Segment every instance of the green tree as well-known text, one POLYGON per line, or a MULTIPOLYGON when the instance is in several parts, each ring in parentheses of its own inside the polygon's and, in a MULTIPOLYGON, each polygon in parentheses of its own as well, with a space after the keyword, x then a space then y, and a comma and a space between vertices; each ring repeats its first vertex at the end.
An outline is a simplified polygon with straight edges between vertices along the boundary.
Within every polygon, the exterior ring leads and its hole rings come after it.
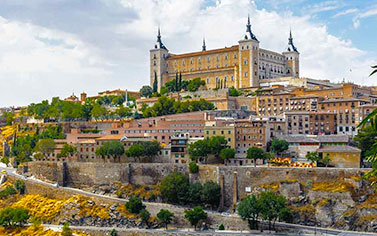
POLYGON ((26 187, 25 182, 20 180, 16 180, 15 185, 14 185, 16 190, 17 190, 19 194, 23 195, 25 192, 26 187))
POLYGON ((361 129, 360 129, 356 136, 355 135, 354 140, 358 148, 361 149, 362 153, 361 152, 363 158, 373 155, 373 146, 376 142, 377 132, 372 126, 367 126, 361 129))
POLYGON ((289 144, 286 140, 274 139, 271 141, 271 145, 270 147, 271 151, 277 155, 282 155, 280 154, 286 150, 288 150, 289 144))
POLYGON ((250 229, 258 229, 258 219, 260 215, 261 211, 261 209, 260 202, 254 194, 243 199, 242 200, 238 205, 237 210, 238 215, 244 220, 247 220, 250 229))
POLYGON ((261 210, 260 215, 263 220, 267 220, 269 223, 269 228, 271 231, 271 223, 275 224, 276 220, 280 219, 284 220, 285 216, 290 213, 289 209, 287 207, 287 201, 284 196, 280 195, 276 195, 274 192, 270 191, 261 192, 259 199, 261 208, 261 210))
POLYGON ((149 220, 151 215, 146 209, 142 209, 139 214, 142 222, 146 224, 147 226, 148 228, 149 226, 149 220))
POLYGON ((77 149, 76 147, 66 143, 63 147, 60 152, 57 156, 58 158, 72 156, 76 153, 77 149))
POLYGON ((187 202, 189 202, 195 204, 201 203, 201 198, 203 187, 201 183, 200 182, 196 182, 192 184, 190 184, 187 196, 187 202))
POLYGON ((310 152, 308 153, 307 153, 305 157, 306 157, 307 160, 315 163, 319 162, 321 158, 320 157, 318 153, 319 152, 310 152))
POLYGON ((15 208, 7 207, 0 210, 0 225, 5 226, 3 227, 16 226, 22 226, 26 223, 30 216, 29 215, 28 210, 21 208, 15 208))
POLYGON ((253 159, 254 161, 254 165, 256 168, 256 161, 259 159, 263 159, 261 160, 265 159, 266 156, 264 150, 260 148, 253 146, 251 147, 247 150, 247 154, 246 158, 249 159, 253 159))
POLYGON ((3 112, 2 114, 4 120, 5 118, 6 125, 12 125, 15 119, 15 114, 12 112, 3 112))
POLYGON ((225 230, 225 226, 222 224, 220 224, 218 228, 218 230, 225 230))
POLYGON ((153 89, 149 86, 146 85, 144 86, 140 89, 140 95, 143 97, 150 98, 153 93, 153 89))
POLYGON ((56 147, 56 144, 54 140, 50 138, 46 138, 48 139, 43 139, 39 140, 38 144, 37 145, 37 150, 40 151, 46 158, 49 154, 53 153, 56 147))
POLYGON ((10 196, 15 194, 18 192, 11 186, 7 186, 5 189, 0 192, 0 198, 2 199, 6 199, 10 196))
POLYGON ((69 228, 69 224, 70 223, 66 222, 63 224, 62 231, 62 235, 65 236, 71 236, 73 235, 71 229, 69 228))
POLYGON ((143 204, 141 199, 139 197, 135 196, 134 196, 129 199, 129 200, 125 205, 127 210, 131 213, 135 214, 139 214, 141 210, 145 209, 145 205, 143 204))
POLYGON ((168 202, 171 203, 186 203, 187 193, 189 189, 189 181, 188 176, 185 175, 179 172, 174 172, 162 179, 160 187, 160 191, 163 199, 168 202))
POLYGON ((242 93, 233 87, 232 86, 229 90, 229 96, 236 97, 240 96, 242 93))
POLYGON ((157 217, 162 224, 164 224, 166 231, 168 228, 168 224, 171 223, 172 220, 174 216, 174 214, 168 210, 164 209, 162 209, 157 213, 157 217))
POLYGON ((116 230, 114 229, 112 229, 111 233, 110 231, 110 236, 117 236, 118 234, 116 230))
POLYGON ((220 151, 220 158, 225 161, 224 162, 235 157, 236 152, 235 149, 231 148, 225 148, 220 151))
POLYGON ((216 156, 217 157, 219 157, 220 153, 222 149, 226 148, 227 142, 227 141, 224 136, 214 136, 208 139, 208 147, 210 151, 210 153, 216 156))
POLYGON ((192 226, 194 226, 195 230, 198 223, 202 220, 206 220, 208 216, 206 212, 205 212, 201 206, 197 206, 190 210, 185 210, 184 213, 185 218, 189 221, 192 226))
POLYGON ((125 152, 123 144, 119 141, 108 141, 110 142, 106 142, 95 151, 96 155, 103 157, 113 157, 114 160, 118 160, 120 163, 120 158, 125 152))
POLYGON ((132 157, 138 159, 140 162, 140 158, 144 156, 144 149, 142 145, 140 144, 136 144, 132 145, 129 149, 125 151, 125 153, 128 157, 132 157))
POLYGON ((105 117, 108 113, 106 108, 101 106, 100 104, 96 103, 93 106, 92 111, 91 109, 90 115, 94 118, 96 118, 105 117))
POLYGON ((194 162, 190 162, 189 165, 189 169, 190 173, 194 173, 192 174, 198 173, 199 169, 199 166, 194 162))
POLYGON ((122 105, 121 105, 115 110, 115 114, 121 118, 130 117, 132 114, 131 108, 127 107, 125 107, 122 105))
POLYGON ((204 183, 203 188, 201 194, 201 198, 202 202, 210 205, 213 207, 214 207, 218 206, 221 195, 221 190, 220 186, 216 183, 212 181, 209 181, 204 183))
POLYGON ((153 93, 156 93, 158 90, 158 85, 157 74, 155 70, 154 75, 153 89, 153 93))
POLYGON ((160 151, 161 150, 160 145, 157 141, 146 141, 144 142, 140 142, 140 145, 143 147, 144 151, 144 155, 146 156, 153 157, 157 155, 160 151))
POLYGON ((191 144, 189 144, 188 151, 189 155, 192 160, 196 160, 201 158, 205 158, 206 160, 208 153, 209 155, 208 141, 206 140, 199 140, 191 144))
POLYGON ((189 92, 194 92, 198 90, 200 86, 204 86, 205 85, 205 81, 200 78, 195 78, 191 80, 190 80, 187 87, 189 92))

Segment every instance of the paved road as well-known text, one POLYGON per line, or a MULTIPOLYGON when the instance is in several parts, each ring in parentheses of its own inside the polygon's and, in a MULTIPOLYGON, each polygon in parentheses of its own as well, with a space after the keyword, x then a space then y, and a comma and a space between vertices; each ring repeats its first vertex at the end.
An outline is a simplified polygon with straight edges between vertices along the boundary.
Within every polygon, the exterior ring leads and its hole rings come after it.
MULTIPOLYGON (((353 236, 362 235, 360 236, 376 235, 376 233, 359 232, 338 230, 337 229, 325 228, 293 224, 286 223, 282 222, 276 222, 276 226, 288 229, 297 230, 301 230, 311 232, 311 234, 330 235, 353 236)), ((5 167, 0 167, 0 171, 5 170, 7 174, 25 180, 49 186, 57 188, 61 188, 80 194, 92 197, 100 198, 123 202, 128 202, 124 199, 87 192, 82 190, 68 187, 60 187, 56 184, 49 183, 36 179, 32 177, 27 178, 21 175, 17 174, 15 168, 5 167)), ((184 230, 178 230, 170 233, 189 234, 196 233, 214 235, 212 234, 235 235, 241 235, 250 234, 251 232, 228 231, 224 232, 206 231, 205 232, 197 231, 196 232, 184 230)), ((71 226, 71 228, 78 229, 82 229, 103 230, 107 227, 85 226, 71 226)), ((183 210, 188 208, 180 206, 173 205, 162 203, 157 203, 145 202, 145 204, 156 205, 162 207, 165 205, 170 207, 179 208, 183 210)), ((140 232, 147 229, 136 229, 116 228, 115 230, 124 231, 136 230, 140 232)), ((238 215, 233 214, 231 215, 222 216, 224 217, 240 218, 238 215)), ((221 215, 220 213, 213 211, 206 210, 209 213, 215 215, 221 215)), ((265 233, 260 234, 256 232, 252 232, 252 234, 261 235, 265 235, 265 233)), ((156 232, 159 230, 150 229, 146 231, 156 232)), ((52 227, 59 227, 61 226, 49 225, 52 227)), ((109 230, 111 230, 114 228, 110 227, 109 230)), ((297 235, 296 233, 291 235, 297 235)))

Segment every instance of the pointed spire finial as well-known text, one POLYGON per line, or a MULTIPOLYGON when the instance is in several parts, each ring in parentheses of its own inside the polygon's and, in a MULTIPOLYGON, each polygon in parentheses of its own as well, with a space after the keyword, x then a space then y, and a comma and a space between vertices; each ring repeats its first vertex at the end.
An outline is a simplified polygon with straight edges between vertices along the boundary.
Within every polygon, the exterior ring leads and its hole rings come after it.
POLYGON ((206 48, 205 39, 203 36, 203 40, 202 51, 206 51, 206 48))
POLYGON ((162 42, 161 37, 160 25, 159 27, 158 25, 158 29, 157 42, 155 46, 155 48, 161 48, 166 49, 166 48, 162 42))
POLYGON ((290 27, 290 31, 288 41, 288 46, 287 50, 290 51, 298 52, 297 48, 295 47, 293 43, 293 39, 291 29, 290 27))
POLYGON ((248 13, 248 19, 246 27, 247 28, 246 31, 245 39, 252 39, 258 41, 256 37, 252 32, 251 30, 250 17, 248 13))

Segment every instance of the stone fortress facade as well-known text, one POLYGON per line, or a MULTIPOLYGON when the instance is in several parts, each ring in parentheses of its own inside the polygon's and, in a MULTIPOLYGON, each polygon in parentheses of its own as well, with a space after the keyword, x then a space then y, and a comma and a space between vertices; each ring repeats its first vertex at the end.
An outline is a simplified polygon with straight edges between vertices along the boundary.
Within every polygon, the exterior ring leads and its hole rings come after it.
POLYGON ((253 34, 251 29, 250 18, 248 18, 245 35, 236 45, 219 49, 206 50, 205 40, 203 39, 202 51, 179 54, 170 53, 166 46, 163 43, 161 38, 160 29, 158 30, 157 41, 154 48, 150 50, 150 81, 151 87, 157 77, 158 90, 167 82, 176 78, 176 73, 182 73, 182 80, 188 80, 199 77, 205 81, 208 89, 220 87, 224 88, 233 87, 239 89, 254 87, 258 87, 261 80, 265 81, 271 79, 286 77, 299 78, 299 53, 296 47, 294 46, 291 31, 289 38, 288 46, 285 52, 281 53, 275 52, 260 48, 258 38, 253 34))

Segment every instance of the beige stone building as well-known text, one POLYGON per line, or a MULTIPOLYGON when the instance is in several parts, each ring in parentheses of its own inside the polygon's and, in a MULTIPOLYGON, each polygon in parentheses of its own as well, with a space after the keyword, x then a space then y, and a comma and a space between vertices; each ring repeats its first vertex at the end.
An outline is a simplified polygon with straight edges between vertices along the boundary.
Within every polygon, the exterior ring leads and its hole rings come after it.
POLYGON ((225 88, 229 87, 242 88, 259 87, 259 80, 290 76, 291 77, 299 77, 299 53, 293 42, 292 34, 290 33, 287 50, 283 54, 260 48, 258 38, 252 33, 250 19, 248 19, 245 36, 236 45, 219 49, 207 50, 204 39, 201 51, 179 54, 172 54, 163 43, 159 29, 155 48, 150 50, 150 81, 151 87, 156 80, 159 89, 167 82, 175 78, 177 73, 181 73, 183 80, 188 80, 199 77, 206 82, 206 86, 211 89, 221 87, 225 88))
POLYGON ((233 123, 232 124, 228 124, 224 122, 209 121, 205 123, 204 130, 204 138, 207 139, 216 136, 224 136, 224 137, 228 142, 228 146, 231 148, 235 148, 235 127, 233 123))

